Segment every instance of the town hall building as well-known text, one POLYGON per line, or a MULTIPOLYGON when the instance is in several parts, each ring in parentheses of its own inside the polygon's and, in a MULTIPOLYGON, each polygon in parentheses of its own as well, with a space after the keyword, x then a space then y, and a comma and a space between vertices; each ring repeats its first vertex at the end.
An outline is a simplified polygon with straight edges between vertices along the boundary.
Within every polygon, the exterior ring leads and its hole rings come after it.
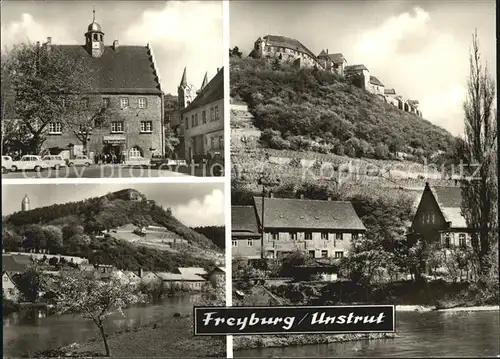
POLYGON ((53 45, 50 36, 42 47, 47 51, 57 49, 69 57, 84 60, 90 72, 92 92, 80 101, 91 111, 105 109, 104 116, 98 116, 93 124, 82 129, 78 137, 73 129, 65 128, 64 121, 49 123, 47 138, 42 149, 53 154, 60 154, 66 157, 71 155, 86 154, 91 158, 100 154, 114 154, 118 158, 125 159, 141 157, 149 158, 153 155, 163 155, 165 151, 164 146, 164 102, 158 71, 151 44, 143 46, 120 45, 118 40, 114 40, 111 46, 105 44, 105 34, 100 24, 96 23, 95 18, 86 30, 84 45, 53 45), (82 133, 88 137, 86 143, 80 139, 82 133))

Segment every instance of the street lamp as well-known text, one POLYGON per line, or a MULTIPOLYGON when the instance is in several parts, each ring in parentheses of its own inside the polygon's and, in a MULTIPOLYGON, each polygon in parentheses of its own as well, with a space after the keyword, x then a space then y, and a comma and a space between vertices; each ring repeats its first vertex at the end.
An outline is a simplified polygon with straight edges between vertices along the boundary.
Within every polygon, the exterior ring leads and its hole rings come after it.
POLYGON ((265 213, 265 204, 266 186, 270 187, 278 185, 280 182, 279 178, 273 180, 268 174, 262 174, 258 180, 258 184, 262 186, 262 206, 261 210, 262 214, 261 219, 261 259, 264 260, 265 258, 264 247, 265 221, 264 217, 265 213))

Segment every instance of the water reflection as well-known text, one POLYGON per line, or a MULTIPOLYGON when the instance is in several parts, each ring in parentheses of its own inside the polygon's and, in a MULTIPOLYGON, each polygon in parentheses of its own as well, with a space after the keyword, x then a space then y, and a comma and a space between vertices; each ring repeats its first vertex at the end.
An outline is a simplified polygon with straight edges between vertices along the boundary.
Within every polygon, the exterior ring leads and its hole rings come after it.
MULTIPOLYGON (((3 318, 3 357, 27 357, 41 350, 52 349, 76 342, 84 342, 98 335, 95 325, 90 321, 69 315, 57 316, 47 316, 47 311, 31 309, 9 315, 3 318)), ((188 295, 168 298, 161 303, 150 306, 143 306, 124 309, 124 317, 118 314, 109 318, 106 329, 108 333, 143 325, 162 319, 171 318, 175 312, 179 312, 184 314, 191 313, 193 305, 200 299, 200 295, 188 295)))
POLYGON ((495 356, 500 353, 500 321, 498 312, 470 312, 450 313, 446 312, 416 313, 397 313, 396 326, 398 334, 402 336, 396 339, 326 344, 281 348, 267 348, 238 351, 234 351, 234 357, 381 357, 420 357, 467 356, 476 357, 495 356))

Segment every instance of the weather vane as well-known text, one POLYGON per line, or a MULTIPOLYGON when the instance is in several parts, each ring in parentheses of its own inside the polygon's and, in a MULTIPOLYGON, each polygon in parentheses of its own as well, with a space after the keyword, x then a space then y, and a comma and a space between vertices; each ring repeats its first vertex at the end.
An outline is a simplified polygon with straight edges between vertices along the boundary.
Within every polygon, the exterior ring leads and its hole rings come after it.
POLYGON ((95 4, 93 7, 93 22, 95 22, 95 4))

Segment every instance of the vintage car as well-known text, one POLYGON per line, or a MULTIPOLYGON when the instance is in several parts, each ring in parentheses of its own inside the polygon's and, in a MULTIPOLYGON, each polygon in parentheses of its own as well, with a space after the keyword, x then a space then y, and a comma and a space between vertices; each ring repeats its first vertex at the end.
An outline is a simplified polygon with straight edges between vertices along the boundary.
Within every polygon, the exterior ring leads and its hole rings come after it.
POLYGON ((94 161, 87 156, 85 155, 78 155, 73 158, 68 160, 67 161, 69 167, 78 166, 85 166, 87 167, 94 163, 94 161))
POLYGON ((61 167, 66 167, 67 165, 65 160, 62 156, 58 155, 47 155, 42 158, 42 160, 46 163, 47 163, 50 168, 58 169, 61 167))
POLYGON ((20 160, 12 162, 11 171, 15 172, 19 170, 24 171, 35 171, 39 172, 45 169, 49 168, 49 165, 43 161, 41 157, 36 155, 23 155, 20 160))
POLYGON ((12 156, 2 156, 2 174, 10 171, 12 167, 13 161, 11 157, 12 156))

